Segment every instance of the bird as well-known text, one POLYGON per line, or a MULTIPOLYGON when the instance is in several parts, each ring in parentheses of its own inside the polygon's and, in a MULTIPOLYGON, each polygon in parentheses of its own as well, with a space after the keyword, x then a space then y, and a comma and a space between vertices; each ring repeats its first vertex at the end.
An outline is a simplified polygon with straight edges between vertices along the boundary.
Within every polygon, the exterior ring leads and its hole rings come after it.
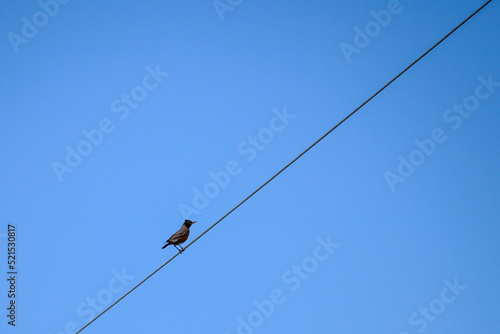
POLYGON ((183 224, 182 227, 167 240, 162 248, 163 249, 167 247, 169 245, 173 244, 176 248, 181 254, 184 250, 184 249, 180 244, 184 243, 188 238, 189 236, 190 228, 192 224, 196 223, 196 221, 191 221, 186 219, 183 224), (177 248, 179 245, 181 249, 177 248))

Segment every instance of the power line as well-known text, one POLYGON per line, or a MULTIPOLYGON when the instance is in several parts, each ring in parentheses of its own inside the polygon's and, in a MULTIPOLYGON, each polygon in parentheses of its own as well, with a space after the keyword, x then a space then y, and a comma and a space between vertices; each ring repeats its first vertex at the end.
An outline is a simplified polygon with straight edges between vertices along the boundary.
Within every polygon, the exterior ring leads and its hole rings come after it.
MULTIPOLYGON (((189 247, 238 208, 239 207, 263 188, 279 175, 315 146, 337 128, 379 94, 417 63, 439 45, 463 25, 489 4, 493 0, 489 0, 452 30, 440 40, 419 57, 392 79, 360 105, 317 140, 290 162, 259 187, 212 225, 185 247, 183 248, 186 249, 189 247)), ((114 306, 165 266, 181 253, 177 253, 148 276, 140 282, 120 298, 103 311, 74 334, 77 334, 81 332, 93 322, 114 306)))

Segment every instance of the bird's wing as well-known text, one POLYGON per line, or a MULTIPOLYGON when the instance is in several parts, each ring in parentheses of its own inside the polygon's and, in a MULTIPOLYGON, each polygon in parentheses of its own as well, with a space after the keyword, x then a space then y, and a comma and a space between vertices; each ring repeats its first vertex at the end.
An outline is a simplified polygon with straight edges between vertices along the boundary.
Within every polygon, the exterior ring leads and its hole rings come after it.
POLYGON ((187 235, 189 235, 189 230, 187 229, 181 229, 172 235, 167 241, 167 242, 171 242, 173 243, 177 241, 178 239, 187 235))

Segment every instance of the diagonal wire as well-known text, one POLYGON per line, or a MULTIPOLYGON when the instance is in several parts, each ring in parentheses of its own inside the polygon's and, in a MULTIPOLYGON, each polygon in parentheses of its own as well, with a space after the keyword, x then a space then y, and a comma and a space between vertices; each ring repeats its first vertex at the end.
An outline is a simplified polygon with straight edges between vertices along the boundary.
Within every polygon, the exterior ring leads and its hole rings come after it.
MULTIPOLYGON (((463 25, 478 13, 493 0, 489 0, 458 25, 440 40, 403 70, 376 92, 343 119, 312 144, 285 166, 259 187, 228 212, 222 217, 191 242, 183 249, 186 249, 189 247, 238 208, 294 163, 315 146, 337 128, 379 94, 406 72, 445 40, 463 25)), ((169 263, 181 253, 177 253, 121 297, 84 326, 76 334, 81 332, 93 322, 114 306, 169 263)))

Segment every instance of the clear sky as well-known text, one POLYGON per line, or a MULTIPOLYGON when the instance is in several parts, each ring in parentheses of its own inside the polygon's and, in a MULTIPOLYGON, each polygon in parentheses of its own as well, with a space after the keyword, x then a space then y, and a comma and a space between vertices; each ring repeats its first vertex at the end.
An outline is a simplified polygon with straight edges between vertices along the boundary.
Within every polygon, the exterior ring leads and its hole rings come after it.
MULTIPOLYGON (((73 333, 175 254, 175 248, 160 249, 186 218, 198 221, 191 229, 191 241, 483 4, 481 0, 267 1, 113 1, 6 1, 0 10, 1 184, 0 257, 2 261, 0 333, 73 333), (8 223, 16 227, 15 299, 8 298, 7 237, 8 223), (15 328, 7 323, 9 301, 15 300, 15 328)), ((500 333, 499 239, 500 235, 500 39, 500 3, 496 0, 307 154, 158 273, 82 332, 87 333, 380 333, 389 334, 442 333, 500 333)))

